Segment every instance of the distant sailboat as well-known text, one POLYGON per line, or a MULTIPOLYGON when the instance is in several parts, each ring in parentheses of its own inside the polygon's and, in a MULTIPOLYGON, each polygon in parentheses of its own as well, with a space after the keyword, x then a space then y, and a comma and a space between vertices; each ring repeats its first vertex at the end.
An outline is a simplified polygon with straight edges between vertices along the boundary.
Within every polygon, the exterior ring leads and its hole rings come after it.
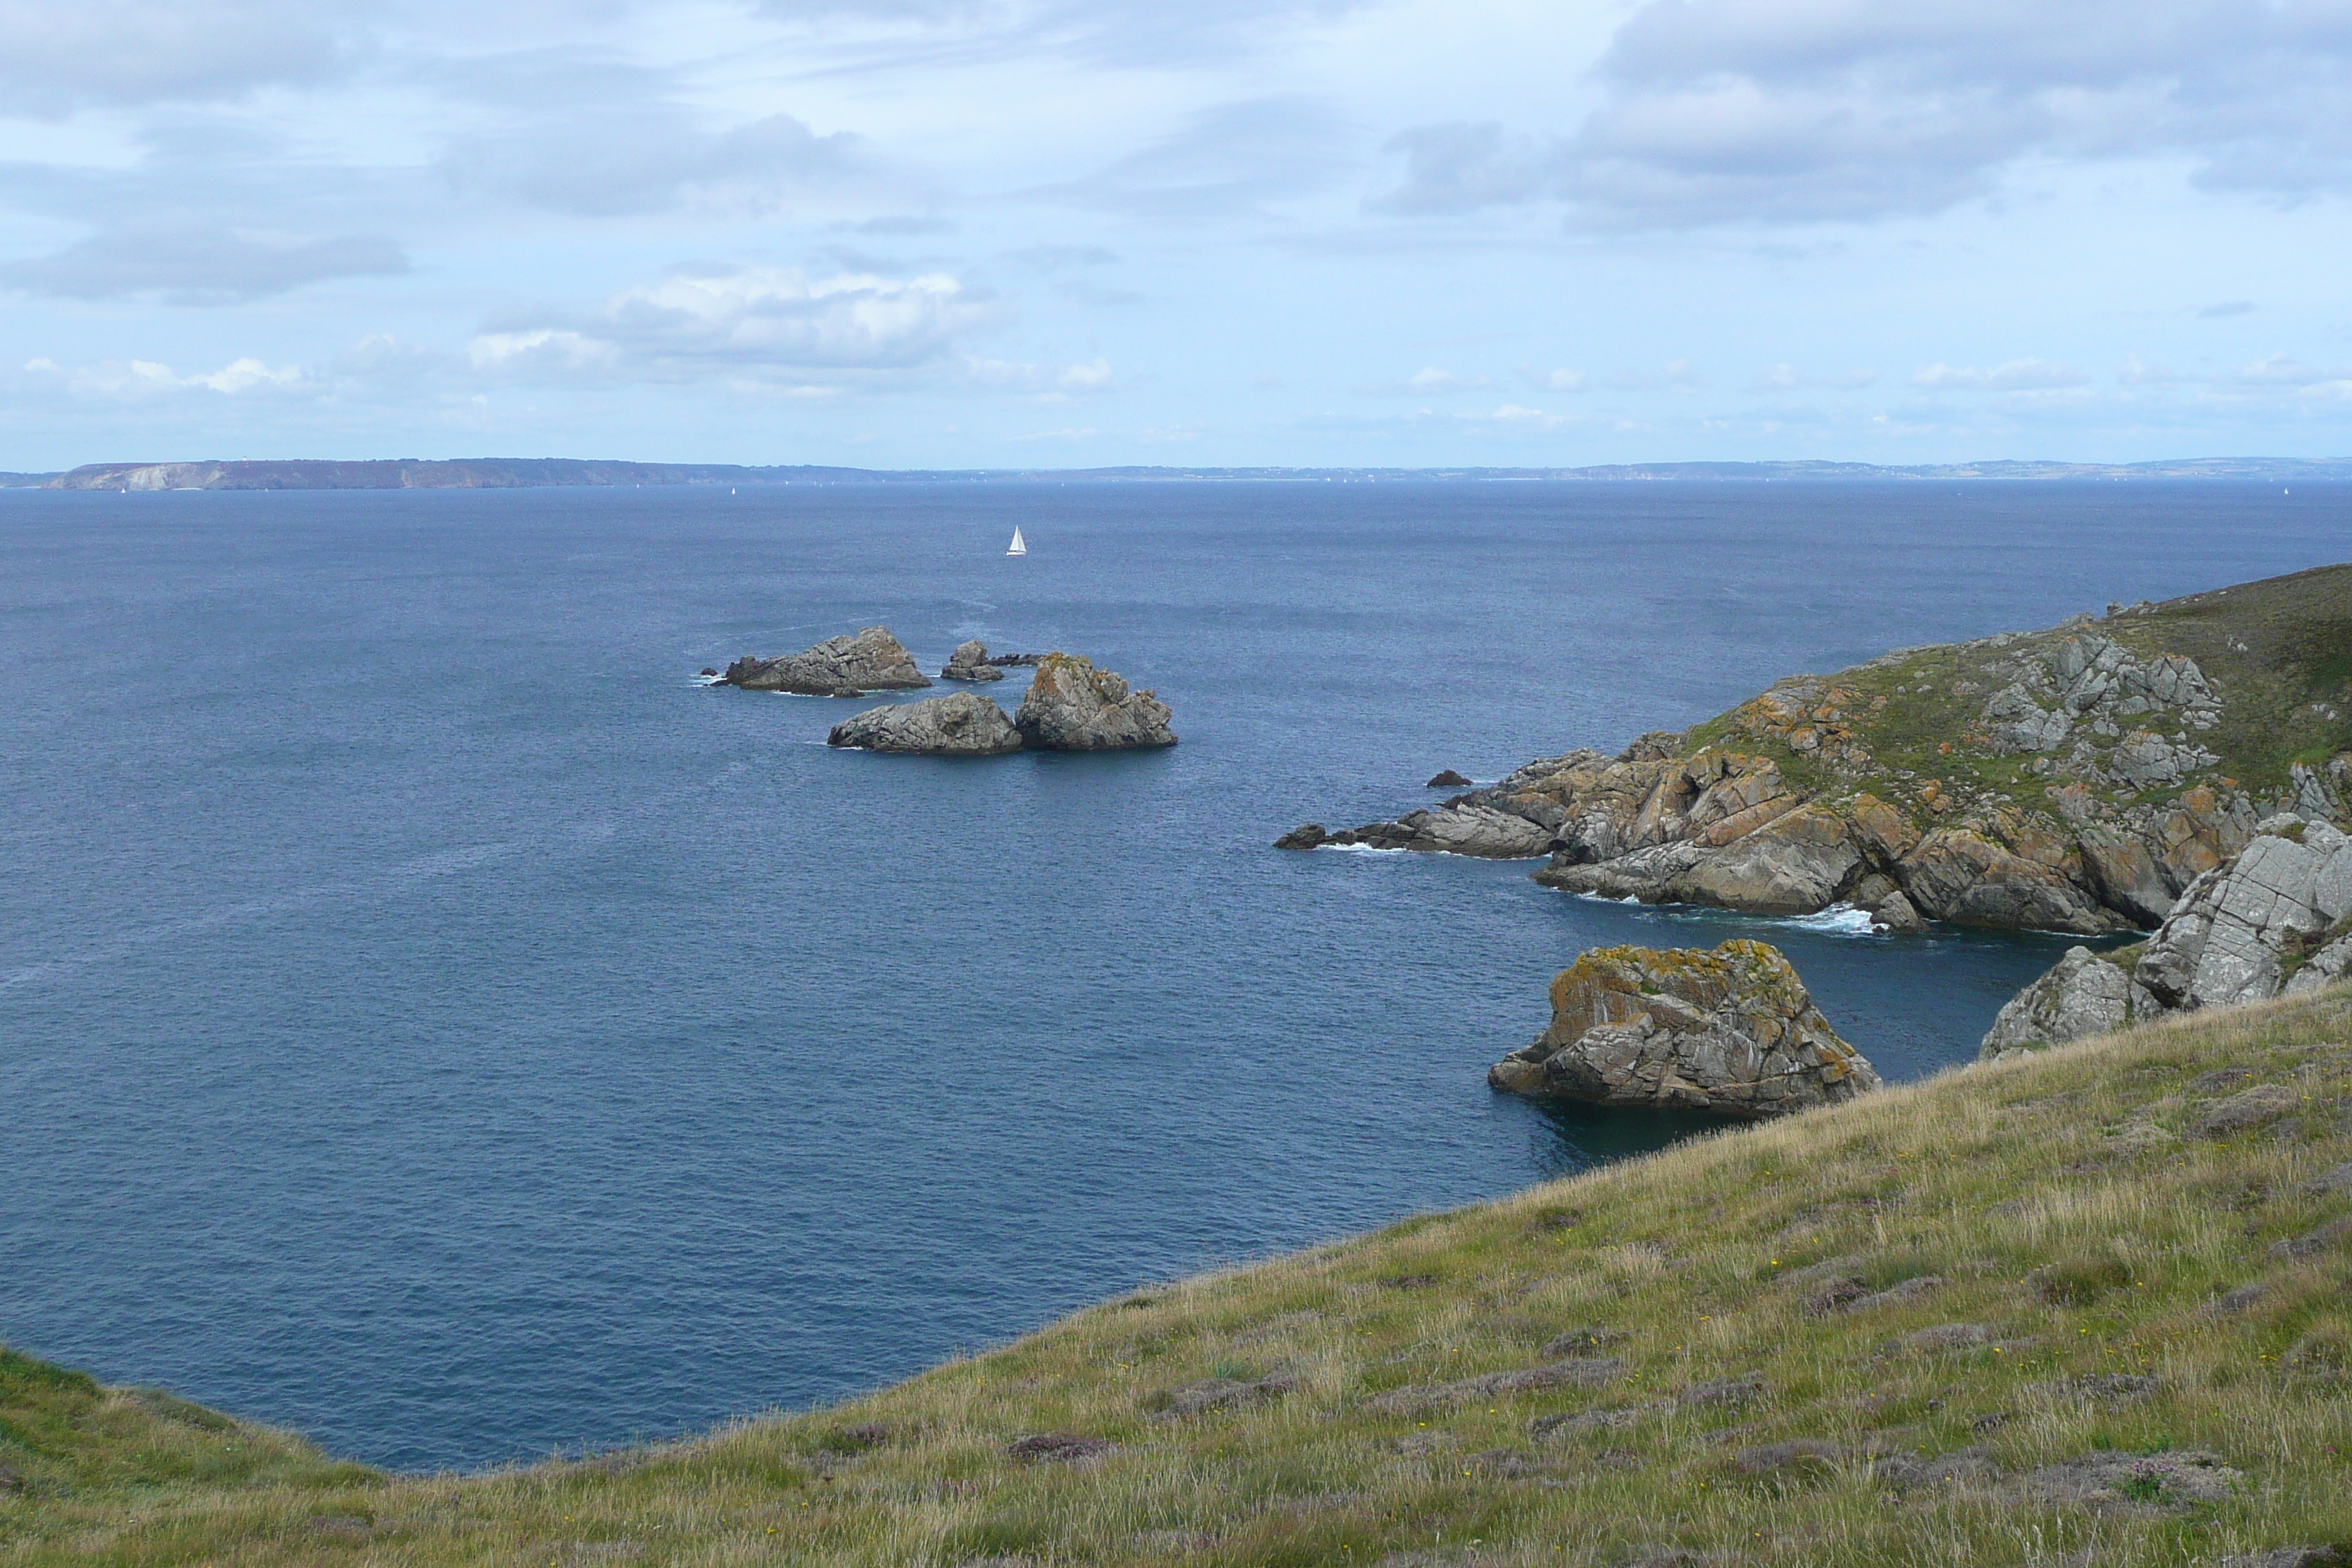
POLYGON ((1028 552, 1021 531, 1017 525, 1006 554, 1013 557, 1024 556, 1028 552))

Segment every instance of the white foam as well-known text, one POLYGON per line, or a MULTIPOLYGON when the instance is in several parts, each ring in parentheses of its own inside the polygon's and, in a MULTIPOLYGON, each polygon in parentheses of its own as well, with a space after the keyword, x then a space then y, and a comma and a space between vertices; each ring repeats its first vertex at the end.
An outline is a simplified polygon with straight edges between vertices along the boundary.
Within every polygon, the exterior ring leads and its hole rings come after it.
POLYGON ((1346 844, 1326 843, 1314 847, 1319 850, 1371 855, 1408 855, 1413 852, 1410 849, 1402 847, 1383 847, 1361 844, 1346 844))
POLYGON ((1881 934, 1870 912, 1849 903, 1841 902, 1829 906, 1814 914, 1787 918, 1786 923, 1798 928, 1833 935, 1871 936, 1881 934))

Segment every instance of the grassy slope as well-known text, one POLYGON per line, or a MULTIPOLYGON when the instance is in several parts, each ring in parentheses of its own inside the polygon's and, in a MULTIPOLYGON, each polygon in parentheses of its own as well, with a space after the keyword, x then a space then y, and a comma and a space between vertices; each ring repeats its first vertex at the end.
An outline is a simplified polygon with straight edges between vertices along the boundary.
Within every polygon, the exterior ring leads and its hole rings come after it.
MULTIPOLYGON (((2200 783, 2229 780, 2265 799, 2285 790, 2292 763, 2320 763, 2352 746, 2352 564, 2328 566, 2188 597, 2094 622, 2087 629, 2142 655, 2181 654, 2195 659, 2222 700, 2221 721, 2195 737, 2222 760, 2200 783)), ((1873 762, 1859 770, 1833 771, 1753 727, 1748 703, 1692 729, 1688 744, 1719 743, 1771 755, 1793 782, 1820 792, 1859 786, 1912 810, 1923 781, 1934 780, 1959 802, 2047 810, 2051 780, 2032 773, 2031 757, 2001 754, 1982 736, 1985 700, 2008 681, 1990 668, 2062 641, 2076 628, 2062 626, 1996 647, 1986 642, 1919 647, 1825 678, 1848 696, 1839 703, 1840 721, 1860 738, 1873 762)), ((2170 798, 2179 787, 2153 789, 2142 798, 2094 782, 2091 794, 2115 804, 2170 798)))
POLYGON ((2307 1185, 2352 1154, 2352 990, 2165 1026, 1886 1092, 1833 1110, 1700 1140, 1657 1155, 1258 1267, 1131 1296, 834 1411, 752 1423, 678 1446, 466 1479, 390 1479, 332 1463, 294 1440, 15 1359, 0 1364, 0 1456, 26 1487, 0 1500, 0 1563, 961 1563, 972 1559, 1216 1563, 1620 1563, 1673 1542, 1753 1564, 2181 1563, 2288 1542, 2352 1541, 2352 1242, 2283 1258, 2273 1247, 2352 1213, 2352 1192, 2307 1185), (1977 1448, 2009 1477, 2090 1453, 2212 1450, 2244 1474, 2224 1500, 2171 1504, 2154 1480, 2105 1508, 2020 1501, 2012 1480, 1897 1489, 1889 1457, 1977 1448), (1370 1408, 1380 1392, 1530 1365, 1554 1336, 1588 1327, 1630 1368, 1615 1387, 1474 1397, 1414 1414, 1370 1408), (1658 1402, 1707 1381, 1761 1375, 1760 1402, 1668 1407, 1550 1441, 1530 1435, 1533 1417, 1658 1402), (2209 1103, 2242 1087, 2201 1077, 2229 1068, 2292 1090, 2291 1109, 2273 1124, 2212 1140, 2188 1131, 2209 1103), (1299 1385, 1260 1405, 1179 1418, 1154 1413, 1182 1384, 1278 1373, 1299 1385), (1927 1273, 1949 1282, 1906 1302, 1819 1316, 1802 1305, 1826 1273, 1880 1288, 1927 1273), (1108 1438, 1110 1452, 1083 1464, 1019 1462, 1006 1443, 1039 1432, 1108 1438), (1763 1477, 1742 1473, 1738 1454, 1796 1437, 1839 1444, 1841 1455, 1763 1477), (1944 1352, 1889 1348, 1903 1334, 1953 1322, 1988 1326, 1999 1344, 1944 1352), (2105 1402, 2065 1380, 2116 1373, 2158 1380, 2145 1396, 2105 1402), (2216 1312, 2221 1293, 2259 1280, 2269 1289, 2243 1311, 2216 1312))

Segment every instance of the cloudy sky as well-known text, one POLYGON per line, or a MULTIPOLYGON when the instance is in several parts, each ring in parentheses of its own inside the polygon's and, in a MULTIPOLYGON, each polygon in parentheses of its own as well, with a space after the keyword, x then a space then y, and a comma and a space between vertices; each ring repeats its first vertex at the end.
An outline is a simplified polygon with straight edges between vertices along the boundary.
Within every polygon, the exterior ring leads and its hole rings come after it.
POLYGON ((1875 460, 2352 454, 2352 0, 0 0, 0 468, 204 456, 578 455, 683 460, 1010 467, 1112 464, 1528 464, 1775 457, 1875 460))

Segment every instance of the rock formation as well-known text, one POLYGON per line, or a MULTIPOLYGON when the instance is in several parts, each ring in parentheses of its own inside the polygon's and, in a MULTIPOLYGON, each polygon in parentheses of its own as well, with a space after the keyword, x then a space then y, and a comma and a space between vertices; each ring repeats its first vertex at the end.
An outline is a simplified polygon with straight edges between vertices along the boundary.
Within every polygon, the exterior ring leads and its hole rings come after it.
POLYGON ((1030 747, 1045 750, 1085 751, 1169 746, 1178 742, 1170 726, 1172 711, 1150 690, 1132 690, 1117 673, 1096 669, 1087 658, 1055 652, 1045 655, 1013 721, 1030 747))
POLYGON ((1003 671, 989 659, 985 645, 977 638, 961 644, 954 649, 940 674, 943 679, 969 682, 996 681, 1004 679, 1003 671))
POLYGON ((908 703, 881 706, 857 715, 831 730, 827 742, 830 746, 894 752, 951 756, 982 756, 1003 754, 1023 749, 1024 740, 1001 708, 990 699, 965 691, 908 703))
POLYGON ((1467 789, 1473 787, 1473 781, 1454 769, 1448 769, 1441 772, 1428 780, 1425 787, 1432 788, 1467 789))
POLYGON ((923 689, 933 684, 921 675, 910 654, 886 627, 871 626, 854 635, 827 639, 799 654, 767 659, 746 655, 730 663, 720 681, 748 689, 793 692, 807 695, 854 697, 874 691, 923 689))
POLYGON ((1712 950, 1654 950, 1629 946, 1589 951, 1552 981, 1552 1024, 1534 1043, 1507 1056, 1489 1071, 1489 1083, 1497 1089, 1609 1105, 1685 1109, 1759 1120, 1849 1099, 1881 1083, 1867 1059, 1835 1034, 1785 958, 1767 943, 1734 939, 1712 950))
POLYGON ((2004 1006, 1980 1046, 1979 1059, 2000 1060, 2011 1055, 2184 1012, 2254 1001, 2320 988, 2352 972, 2352 838, 2331 826, 2284 814, 2264 820, 2244 849, 2192 882, 2147 942, 2102 954, 2078 946, 2004 1006))
POLYGON ((2352 634, 2352 566, 2335 566, 2069 623, 2047 631, 1895 652, 1832 677, 1796 676, 1690 731, 1647 733, 1613 756, 1585 749, 1533 762, 1498 783, 1381 823, 1286 835, 1284 847, 1360 845, 1505 858, 1549 857, 1536 879, 1568 891, 1790 915, 1852 902, 1894 931, 1931 920, 2095 935, 2157 925, 2192 883, 2247 847, 2262 816, 2281 809, 2342 821, 2352 787, 2352 709, 2326 652, 2352 634), (2281 732, 2331 762, 2283 767, 2275 759, 2281 732))

